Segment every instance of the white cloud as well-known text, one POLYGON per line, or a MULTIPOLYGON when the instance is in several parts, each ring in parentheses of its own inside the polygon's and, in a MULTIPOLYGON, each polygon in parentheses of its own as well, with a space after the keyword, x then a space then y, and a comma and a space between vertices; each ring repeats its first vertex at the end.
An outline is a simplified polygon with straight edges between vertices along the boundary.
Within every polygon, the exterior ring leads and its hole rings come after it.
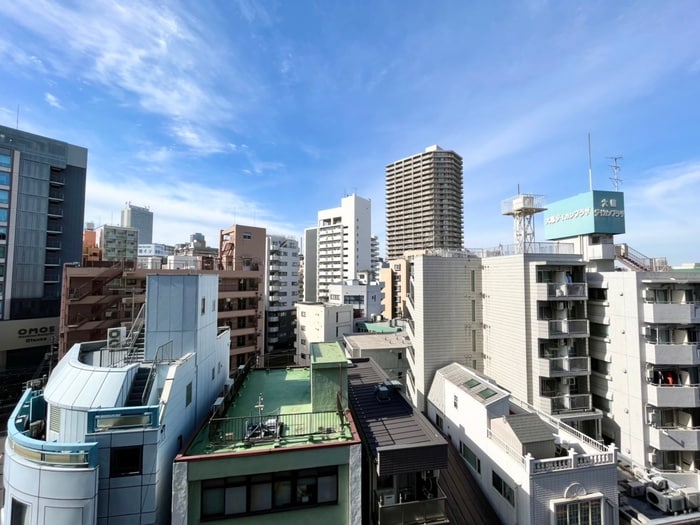
POLYGON ((44 68, 47 62, 57 75, 73 80, 77 77, 106 86, 117 97, 128 103, 134 97, 141 110, 173 119, 174 136, 201 153, 218 152, 223 147, 214 136, 216 127, 229 125, 235 120, 237 113, 253 95, 252 78, 237 73, 234 52, 209 39, 215 38, 187 8, 177 13, 176 8, 148 2, 112 3, 83 3, 77 8, 68 4, 37 0, 15 3, 3 10, 4 15, 28 30, 33 37, 10 45, 0 39, 0 55, 23 67, 44 68), (226 97, 216 90, 220 82, 226 85, 226 97), (41 43, 61 41, 60 49, 41 43), (210 128, 209 136, 204 138, 198 129, 210 128), (189 129, 183 129, 182 121, 189 122, 189 129))
POLYGON ((63 109, 63 107, 60 102, 58 98, 54 95, 50 93, 46 92, 44 96, 45 101, 51 106, 58 109, 63 109))
POLYGON ((154 180, 145 178, 102 176, 98 168, 92 167, 87 181, 85 220, 94 222, 98 225, 119 222, 120 210, 115 208, 115 203, 131 202, 137 205, 149 207, 154 214, 154 242, 173 244, 187 242, 190 234, 197 232, 204 234, 209 245, 214 246, 218 244, 219 231, 236 223, 264 227, 270 232, 297 236, 298 232, 297 226, 284 221, 274 212, 266 209, 258 203, 249 200, 226 188, 218 188, 191 182, 154 180), (133 199, 138 195, 138 203, 133 199))

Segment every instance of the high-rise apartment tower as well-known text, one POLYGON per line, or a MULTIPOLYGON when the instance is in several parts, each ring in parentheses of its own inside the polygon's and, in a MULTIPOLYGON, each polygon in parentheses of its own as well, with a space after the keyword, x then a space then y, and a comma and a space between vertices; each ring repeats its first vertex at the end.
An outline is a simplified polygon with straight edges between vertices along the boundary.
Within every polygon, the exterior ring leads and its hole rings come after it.
POLYGON ((386 180, 387 258, 400 258, 407 250, 432 249, 461 249, 463 242, 463 186, 462 159, 455 151, 444 150, 436 145, 426 148, 425 152, 402 159, 386 166, 386 180))
POLYGON ((148 208, 136 206, 128 202, 126 206, 121 212, 121 226, 124 227, 136 228, 138 231, 139 244, 150 244, 154 241, 152 240, 153 220, 153 213, 148 208))

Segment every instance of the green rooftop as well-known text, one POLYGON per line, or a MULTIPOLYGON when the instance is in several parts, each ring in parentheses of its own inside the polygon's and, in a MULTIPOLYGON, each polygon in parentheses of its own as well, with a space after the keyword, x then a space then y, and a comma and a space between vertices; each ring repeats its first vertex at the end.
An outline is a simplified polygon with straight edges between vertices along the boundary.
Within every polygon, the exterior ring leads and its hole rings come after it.
MULTIPOLYGON (((251 370, 237 394, 221 417, 211 419, 200 431, 186 452, 185 456, 238 452, 349 440, 354 438, 346 419, 339 417, 337 410, 313 411, 311 395, 311 371, 307 368, 289 368, 287 369, 251 370)), ((320 357, 330 364, 334 353, 329 347, 320 357)), ((342 362, 346 363, 343 355, 342 362)))
POLYGON ((347 358, 338 342, 320 342, 320 343, 311 343, 311 358, 312 366, 333 364, 331 365, 341 364, 346 365, 347 361, 347 358))

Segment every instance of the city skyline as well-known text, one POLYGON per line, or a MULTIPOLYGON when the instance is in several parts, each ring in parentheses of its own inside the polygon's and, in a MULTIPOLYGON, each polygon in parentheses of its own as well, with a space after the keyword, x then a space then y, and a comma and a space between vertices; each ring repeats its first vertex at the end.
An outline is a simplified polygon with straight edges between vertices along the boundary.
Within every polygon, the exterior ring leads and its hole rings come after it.
MULTIPOLYGON (((117 225, 124 201, 147 207, 154 213, 154 243, 185 243, 191 233, 203 232, 209 245, 217 246, 219 230, 236 223, 264 227, 271 233, 301 237, 304 228, 316 225, 316 211, 334 206, 342 196, 354 193, 372 200, 372 231, 385 241, 384 168, 435 143, 464 158, 464 241, 467 248, 512 243, 512 219, 500 216, 500 202, 520 191, 544 195, 546 204, 589 190, 587 133, 591 133, 593 188, 614 190, 610 157, 621 156, 621 191, 625 192, 627 232, 616 239, 651 257, 667 256, 672 265, 699 261, 691 195, 700 188, 699 109, 694 96, 700 86, 700 37, 689 22, 700 14, 700 6, 691 2, 625 4, 532 2, 500 4, 446 2, 442 7, 414 2, 376 4, 213 2, 154 4, 74 4, 20 1, 4 7, 0 52, 5 79, 0 90, 0 124, 82 145, 89 150, 85 221, 117 225)), ((537 241, 544 240, 541 216, 536 224, 537 241)))

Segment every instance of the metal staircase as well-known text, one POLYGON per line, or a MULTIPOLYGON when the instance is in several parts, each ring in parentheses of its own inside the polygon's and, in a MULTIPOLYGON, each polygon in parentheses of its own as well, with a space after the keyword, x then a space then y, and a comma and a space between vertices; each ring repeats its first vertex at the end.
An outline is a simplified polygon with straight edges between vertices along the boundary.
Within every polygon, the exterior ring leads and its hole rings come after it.
POLYGON ((633 271, 644 271, 648 272, 655 271, 668 271, 670 268, 667 262, 666 258, 650 258, 631 248, 626 244, 617 244, 615 247, 615 256, 616 260, 623 264, 633 271))
POLYGON ((151 372, 151 367, 140 367, 134 377, 125 405, 128 406, 140 406, 144 405, 148 395, 148 392, 152 383, 149 379, 151 372))

